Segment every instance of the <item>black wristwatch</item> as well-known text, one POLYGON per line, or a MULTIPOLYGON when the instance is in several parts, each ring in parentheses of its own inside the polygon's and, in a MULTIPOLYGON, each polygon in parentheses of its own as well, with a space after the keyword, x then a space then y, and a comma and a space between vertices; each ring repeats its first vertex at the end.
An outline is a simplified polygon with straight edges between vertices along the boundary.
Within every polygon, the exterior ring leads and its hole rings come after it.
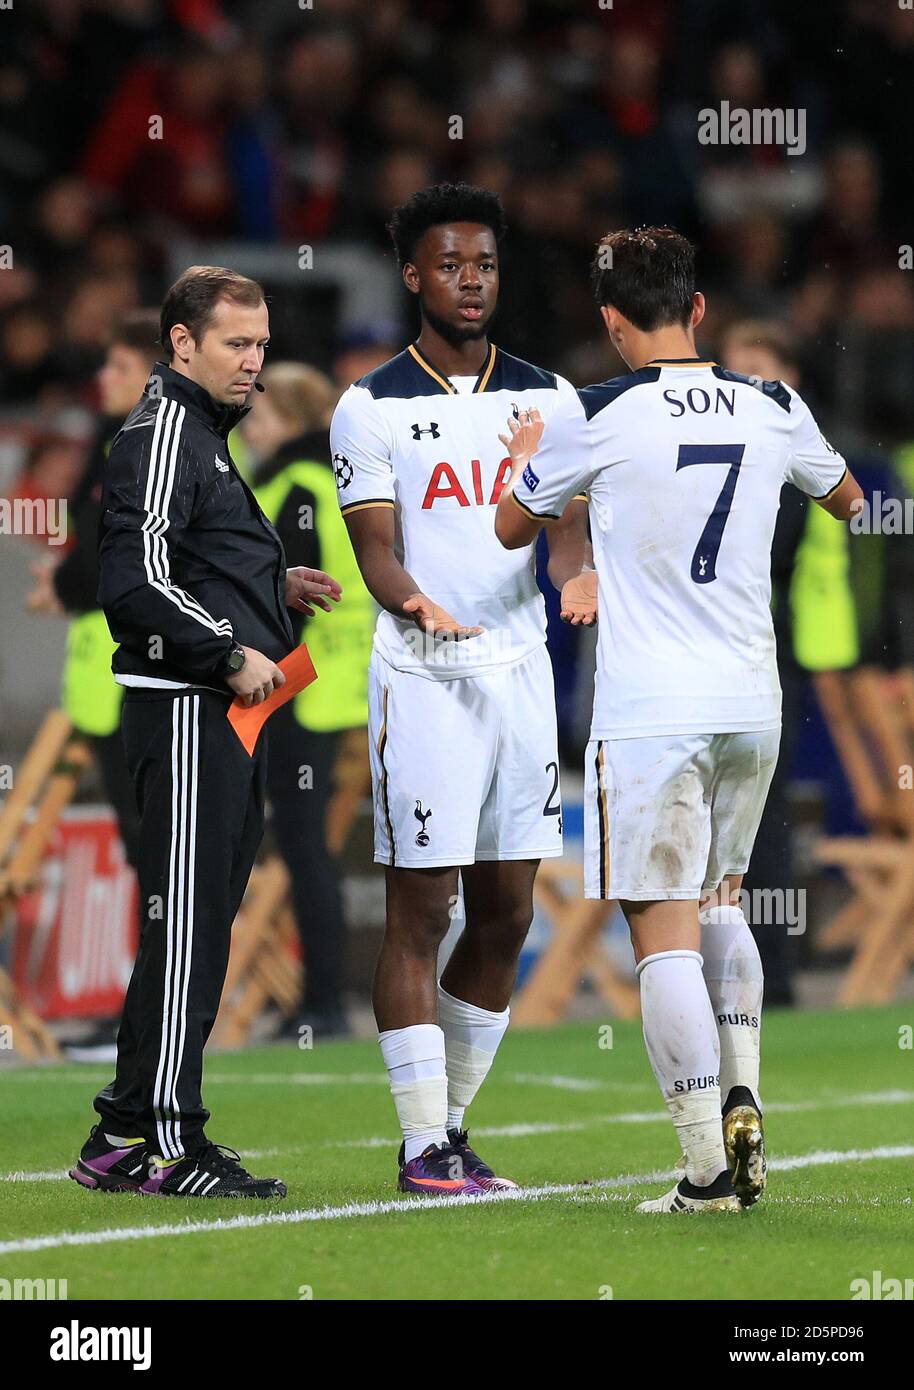
POLYGON ((246 657, 244 650, 240 645, 235 643, 223 659, 218 669, 218 674, 224 678, 238 674, 245 665, 246 657))

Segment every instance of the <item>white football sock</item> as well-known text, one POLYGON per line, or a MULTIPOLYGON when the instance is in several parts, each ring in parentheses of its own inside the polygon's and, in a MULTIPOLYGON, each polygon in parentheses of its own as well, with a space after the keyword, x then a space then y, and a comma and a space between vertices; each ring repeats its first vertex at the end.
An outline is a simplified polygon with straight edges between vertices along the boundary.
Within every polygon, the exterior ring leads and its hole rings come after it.
POLYGON ((724 906, 711 908, 700 914, 703 971, 718 1029, 720 1049, 720 1089, 724 1101, 734 1085, 749 1088, 759 1105, 760 1031, 763 995, 763 968, 757 945, 741 908, 724 906))
POLYGON ((446 1127, 448 1086, 445 1065, 445 1040, 441 1028, 434 1024, 421 1024, 382 1032, 379 1037, 382 1054, 390 1077, 391 1091, 404 1139, 406 1163, 418 1156, 430 1144, 447 1145, 446 1127))
POLYGON ((439 1020, 445 1037, 447 1081, 447 1128, 462 1128, 464 1112, 474 1098, 487 1075, 509 1023, 510 1009, 494 1012, 455 998, 438 984, 439 1020))
POLYGON ((695 1185, 708 1186, 727 1166, 721 1127, 719 1074, 719 1046, 716 1023, 701 968, 702 958, 697 952, 682 949, 656 953, 645 957, 636 968, 640 984, 644 1038, 651 1064, 671 1114, 687 1162, 686 1178, 695 1185))

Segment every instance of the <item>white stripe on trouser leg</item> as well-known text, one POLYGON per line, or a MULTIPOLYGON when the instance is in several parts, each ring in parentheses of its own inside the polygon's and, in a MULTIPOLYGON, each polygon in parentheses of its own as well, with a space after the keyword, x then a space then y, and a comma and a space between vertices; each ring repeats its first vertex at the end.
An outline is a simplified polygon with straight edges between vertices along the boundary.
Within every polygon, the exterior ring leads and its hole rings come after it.
POLYGON ((162 1157, 176 1157, 171 1147, 169 1128, 164 1118, 162 1102, 163 1086, 170 1044, 170 1028, 174 939, 174 903, 176 887, 176 858, 179 829, 179 817, 181 781, 179 769, 180 698, 174 698, 172 710, 172 735, 171 764, 172 784, 171 829, 165 922, 165 969, 164 973, 160 1049, 153 1098, 157 1135, 162 1157))
POLYGON ((179 1021, 179 1008, 185 948, 186 896, 187 818, 189 785, 188 766, 188 699, 182 698, 176 701, 180 707, 180 764, 181 776, 178 829, 176 840, 176 882, 173 921, 173 968, 171 978, 171 1000, 166 1067, 162 1095, 162 1107, 166 1118, 166 1131, 171 1147, 171 1156, 177 1156, 182 1152, 174 1107, 172 1102, 179 1021))
POLYGON ((188 765, 187 825, 188 837, 187 856, 186 903, 184 941, 183 976, 179 1006, 179 1025, 177 1053, 173 1070, 173 1080, 171 1092, 172 1112, 175 1117, 176 1141, 181 1149, 180 1112, 177 1095, 177 1087, 183 1059, 186 1031, 188 996, 191 971, 194 933, 195 877, 195 864, 199 751, 199 713, 200 697, 195 695, 184 701, 190 708, 185 721, 189 738, 188 765))
POLYGON ((179 1157, 183 1154, 176 1090, 186 1022, 186 1004, 191 954, 192 924, 187 905, 193 901, 192 884, 188 893, 188 857, 193 858, 193 846, 188 844, 189 820, 196 826, 197 740, 199 697, 175 698, 172 725, 172 819, 166 916, 166 957, 160 1050, 153 1100, 157 1131, 163 1157, 179 1157))

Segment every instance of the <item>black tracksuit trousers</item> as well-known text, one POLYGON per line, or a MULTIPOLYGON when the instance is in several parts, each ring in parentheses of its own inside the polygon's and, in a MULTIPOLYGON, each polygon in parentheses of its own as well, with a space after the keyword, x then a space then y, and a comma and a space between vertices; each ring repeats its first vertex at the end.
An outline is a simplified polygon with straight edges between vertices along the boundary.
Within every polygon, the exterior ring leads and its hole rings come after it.
POLYGON ((128 688, 123 705, 122 733, 141 818, 139 854, 141 937, 119 1032, 116 1077, 94 1100, 106 1132, 124 1137, 145 1137, 165 1159, 192 1152, 204 1142, 203 1128, 209 1116, 201 1097, 203 1050, 217 1015, 228 962, 231 927, 245 889, 263 831, 267 737, 263 732, 250 758, 226 719, 231 697, 203 689, 154 690, 128 688))

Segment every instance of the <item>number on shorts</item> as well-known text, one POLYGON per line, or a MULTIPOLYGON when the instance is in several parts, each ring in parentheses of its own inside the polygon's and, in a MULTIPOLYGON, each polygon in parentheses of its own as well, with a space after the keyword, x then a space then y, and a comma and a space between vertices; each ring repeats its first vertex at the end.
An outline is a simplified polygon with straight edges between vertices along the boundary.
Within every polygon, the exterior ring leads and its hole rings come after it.
POLYGON ((558 796, 559 782, 559 771, 557 762, 553 761, 545 765, 545 771, 553 773, 553 782, 543 809, 543 816, 561 816, 561 806, 560 801, 552 802, 558 796))
POLYGON ((745 445, 724 444, 720 445, 679 445, 677 471, 688 466, 706 464, 729 465, 728 473, 714 507, 702 532, 692 558, 691 575, 693 582, 700 584, 710 583, 717 578, 716 564, 725 526, 730 512, 745 445))

